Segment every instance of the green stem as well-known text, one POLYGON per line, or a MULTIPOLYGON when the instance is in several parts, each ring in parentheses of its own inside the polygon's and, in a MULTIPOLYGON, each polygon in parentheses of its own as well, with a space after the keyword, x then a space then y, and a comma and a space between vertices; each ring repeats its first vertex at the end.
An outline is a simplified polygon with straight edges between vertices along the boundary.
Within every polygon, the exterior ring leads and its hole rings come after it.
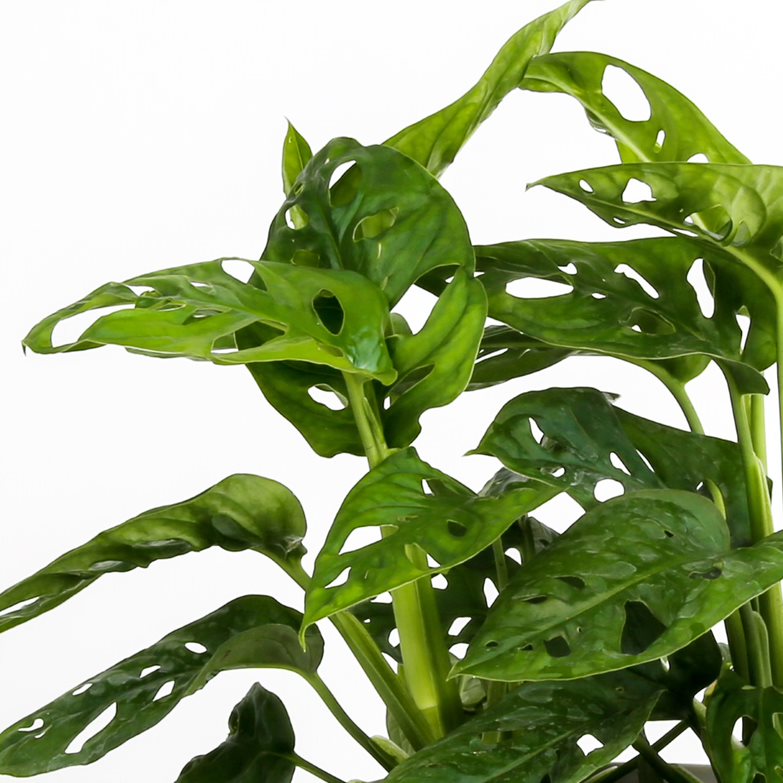
MULTIPOLYGON (((505 553, 502 542, 502 538, 498 537, 492 544, 492 548, 497 578, 497 583, 498 591, 502 593, 508 583, 509 579, 508 570, 505 553)), ((487 696, 486 701, 486 710, 492 707, 505 697, 508 691, 508 684, 501 681, 488 681, 486 687, 487 696)), ((502 732, 493 732, 487 736, 487 741, 491 741, 498 742, 502 737, 502 732)))
MULTIPOLYGON (((726 378, 729 390, 746 480, 752 542, 758 542, 774 532, 770 498, 766 474, 760 461, 753 448, 753 433, 742 397, 729 373, 724 373, 726 378)), ((759 597, 759 613, 766 626, 769 636, 769 644, 765 652, 770 662, 773 684, 778 685, 783 684, 783 596, 778 583, 759 597)), ((756 652, 749 650, 749 656, 753 656, 756 652)))
POLYGON ((307 676, 307 680, 333 715, 355 741, 360 745, 385 769, 389 771, 396 765, 395 761, 372 740, 350 717, 345 711, 321 678, 316 672, 307 676))
POLYGON ((665 780, 671 783, 701 783, 699 779, 682 769, 674 766, 665 761, 659 756, 657 751, 641 737, 633 744, 634 748, 653 770, 665 780))
MULTIPOLYGON (((451 664, 445 643, 431 579, 423 578, 391 591, 395 621, 400 638, 400 649, 403 661, 403 674, 413 701, 429 726, 435 739, 442 737, 455 725, 461 713, 457 684, 448 679, 451 664)), ((386 444, 382 426, 364 392, 364 382, 349 373, 344 373, 347 394, 371 470, 393 453, 386 444)), ((412 548, 406 554, 425 571, 428 567, 425 552, 412 548)))
POLYGON ((346 783, 340 779, 305 759, 294 753, 286 756, 299 767, 327 783, 346 783))
POLYGON ((761 687, 770 687, 773 680, 769 657, 763 652, 769 648, 769 639, 766 626, 760 615, 748 603, 741 607, 740 612, 746 637, 749 642, 750 664, 752 673, 751 682, 761 687))
POLYGON ((750 402, 750 420, 753 448, 763 467, 765 475, 768 473, 768 463, 766 429, 765 400, 764 395, 755 394, 749 396, 750 402))

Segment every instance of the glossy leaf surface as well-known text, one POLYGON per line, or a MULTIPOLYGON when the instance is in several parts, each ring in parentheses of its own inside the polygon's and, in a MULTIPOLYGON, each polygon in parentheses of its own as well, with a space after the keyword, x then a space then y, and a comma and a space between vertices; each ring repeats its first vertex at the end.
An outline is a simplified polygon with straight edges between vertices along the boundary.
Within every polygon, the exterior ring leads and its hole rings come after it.
POLYGON ((294 732, 286 709, 279 698, 258 684, 254 684, 248 693, 234 708, 229 718, 229 736, 223 743, 207 754, 194 758, 185 766, 177 779, 176 783, 259 783, 290 783, 296 766, 292 759, 295 742, 294 732))
POLYGON ((309 144, 289 121, 284 141, 282 163, 282 176, 284 192, 287 196, 292 189, 296 180, 312 157, 312 151, 309 144))
MULTIPOLYGON (((592 243, 550 240, 516 242, 476 248, 479 269, 484 272, 481 281, 487 291, 491 316, 534 338, 559 347, 626 358, 659 360, 695 355, 719 359, 729 367, 746 393, 766 393, 768 386, 759 372, 741 360, 743 336, 737 321, 739 302, 716 297, 711 317, 704 316, 694 288, 687 282, 690 271, 706 256, 702 243, 681 238, 667 237, 616 243, 592 243), (512 287, 532 278, 562 285, 562 293, 540 298, 517 293, 512 287)), ((698 365, 680 380, 687 381, 704 367, 698 365)), ((727 263, 722 253, 717 260, 727 263)))
POLYGON ((462 563, 487 547, 517 519, 556 494, 551 488, 536 482, 510 491, 501 497, 482 497, 445 474, 424 463, 411 447, 392 455, 371 471, 351 490, 339 511, 316 561, 306 603, 305 626, 380 594, 462 563), (363 528, 384 529, 384 536, 378 540, 355 549, 346 549, 350 534, 363 528))
POLYGON ((458 780, 473 783, 499 783, 503 781, 518 783, 540 783, 547 776, 551 783, 578 783, 613 760, 621 751, 635 740, 659 699, 661 691, 646 679, 620 671, 607 676, 564 682, 527 683, 510 694, 495 707, 474 717, 439 742, 421 751, 393 770, 386 780, 390 783, 452 783, 458 780), (577 744, 586 734, 595 737, 603 745, 586 755, 577 744), (509 739, 496 745, 485 741, 486 734, 499 731, 506 732, 509 739))
POLYGON ((538 18, 520 30, 503 46, 479 81, 459 99, 432 115, 402 130, 384 143, 399 150, 438 176, 450 165, 463 145, 483 121, 487 119, 505 96, 520 86, 532 59, 549 51, 560 31, 590 0, 571 0, 558 8, 538 18))
POLYGON ((409 287, 423 274, 440 267, 462 267, 472 273, 475 263, 466 225, 452 198, 428 172, 404 155, 385 146, 364 147, 352 139, 342 138, 331 141, 308 162, 272 224, 263 258, 299 267, 316 267, 357 272, 380 288, 391 305, 395 304, 409 287), (303 220, 303 226, 291 225, 290 212, 295 207, 303 220))
POLYGON ((285 568, 300 561, 305 552, 302 542, 306 529, 304 513, 296 497, 283 485, 271 480, 246 474, 236 474, 225 479, 199 495, 183 502, 150 510, 100 534, 54 561, 33 575, 0 593, 0 632, 40 615, 65 601, 105 574, 147 567, 153 562, 217 546, 230 551, 253 549, 268 556, 285 568))
POLYGON ((0 772, 20 776, 34 775, 68 766, 90 763, 159 722, 185 697, 200 689, 219 672, 228 669, 270 667, 290 669, 307 675, 315 671, 321 659, 323 643, 319 632, 314 627, 307 631, 307 651, 302 651, 297 634, 302 615, 267 596, 246 596, 234 600, 220 609, 168 635, 155 644, 99 674, 13 725, 0 734, 0 772), (78 749, 70 747, 75 738, 98 717, 111 710, 113 719, 78 749))
POLYGON ((783 577, 783 535, 775 534, 750 547, 731 550, 724 521, 712 503, 690 492, 660 490, 639 492, 603 503, 588 513, 522 570, 498 599, 457 672, 501 680, 571 679, 618 669, 661 658, 685 646, 783 577))

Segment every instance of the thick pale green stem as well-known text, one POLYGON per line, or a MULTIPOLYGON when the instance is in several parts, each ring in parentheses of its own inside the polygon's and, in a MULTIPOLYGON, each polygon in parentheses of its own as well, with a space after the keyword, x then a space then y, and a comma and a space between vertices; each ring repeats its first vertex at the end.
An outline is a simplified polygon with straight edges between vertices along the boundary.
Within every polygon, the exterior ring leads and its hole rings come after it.
POLYGON ((338 778, 309 761, 295 754, 291 754, 288 758, 296 764, 297 766, 313 775, 326 783, 345 783, 342 779, 338 778))
MULTIPOLYGON (((403 674, 411 698, 429 726, 435 739, 444 736, 458 721, 461 712, 457 684, 447 679, 451 665, 443 634, 431 581, 423 578, 392 591, 393 612, 400 639, 400 649, 403 662, 403 674)), ((344 373, 348 397, 371 470, 382 462, 391 454, 386 444, 382 427, 364 391, 364 383, 351 374, 344 373)), ((423 568, 427 569, 426 554, 417 549, 406 553, 423 568)))
POLYGON ((766 431, 765 396, 755 394, 749 396, 750 402, 750 422, 754 452, 759 459, 766 475, 768 472, 768 465, 766 431))

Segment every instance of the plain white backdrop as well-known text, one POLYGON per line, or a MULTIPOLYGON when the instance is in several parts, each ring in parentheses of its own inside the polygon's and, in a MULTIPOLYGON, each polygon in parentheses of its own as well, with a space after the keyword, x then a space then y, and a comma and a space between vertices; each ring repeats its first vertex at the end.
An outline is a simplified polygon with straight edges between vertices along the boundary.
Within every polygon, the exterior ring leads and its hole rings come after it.
MULTIPOLYGON (((164 267, 230 255, 259 257, 271 219, 282 199, 278 162, 287 116, 317 149, 338 134, 373 144, 454 99, 473 83, 509 34, 556 4, 549 0, 367 3, 356 0, 282 2, 179 0, 6 0, 0 6, 0 254, 3 276, 0 338, 3 514, 0 524, 0 589, 10 586, 68 549, 148 508, 188 498, 233 472, 252 472, 284 482, 301 498, 309 518, 309 549, 316 551, 343 496, 366 468, 359 458, 316 459, 296 431, 264 402, 246 371, 181 360, 157 361, 110 349, 54 357, 22 356, 19 342, 33 322, 105 282, 164 267)), ((0 637, 0 724, 7 725, 92 675, 240 594, 261 591, 300 607, 301 593, 260 556, 214 551, 156 564, 145 571, 107 576, 67 604, 0 637)), ((566 28, 556 48, 606 51, 662 76, 690 96, 734 143, 756 162, 782 164, 779 41, 783 7, 772 0, 746 0, 741 4, 701 0, 608 0, 592 4, 566 28)), ((625 238, 562 197, 524 185, 550 173, 616 162, 612 143, 592 131, 578 106, 565 97, 516 93, 487 121, 442 180, 464 211, 476 243, 535 237, 625 238)), ((94 765, 43 775, 46 783, 170 783, 187 760, 223 741, 229 711, 256 679, 285 699, 298 735, 297 752, 344 778, 377 779, 380 770, 348 737, 295 675, 267 671, 225 674, 179 706, 166 721, 94 765)), ((502 401, 528 388, 590 384, 621 393, 624 407, 679 426, 684 421, 657 381, 610 359, 578 359, 506 387, 468 395, 453 406, 426 414, 419 448, 423 457, 478 489, 496 467, 489 458, 461 456, 475 445, 502 401)), ((330 647, 321 673, 369 734, 383 732, 383 710, 326 626, 330 647)), ((726 398, 717 374, 708 373, 692 385, 709 433, 732 437, 726 398)), ((572 510, 562 503, 547 510, 548 522, 562 528, 572 510)), ((680 742, 672 757, 689 759, 690 747, 680 742)), ((426 296, 411 305, 423 318, 426 296)))

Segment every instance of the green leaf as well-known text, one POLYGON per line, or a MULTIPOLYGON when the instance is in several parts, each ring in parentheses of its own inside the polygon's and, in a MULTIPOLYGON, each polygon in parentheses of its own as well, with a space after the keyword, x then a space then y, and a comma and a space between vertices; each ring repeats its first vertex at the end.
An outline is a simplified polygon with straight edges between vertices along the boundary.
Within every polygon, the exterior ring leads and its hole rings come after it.
POLYGON ((0 632, 38 616, 62 603, 107 573, 120 572, 146 567, 155 561, 217 546, 230 551, 253 549, 270 557, 285 569, 297 566, 305 552, 302 542, 306 529, 304 513, 297 499, 287 488, 275 481, 251 475, 239 474, 230 476, 204 492, 187 501, 150 510, 100 534, 83 545, 72 550, 29 577, 0 593, 0 632))
POLYGON ((624 671, 609 675, 566 682, 526 683, 514 691, 495 707, 474 717, 440 741, 420 751, 393 770, 386 779, 387 783, 452 783, 456 780, 474 783, 495 783, 500 780, 518 783, 540 783, 544 778, 556 783, 578 783, 608 764, 638 736, 661 695, 660 688, 643 678, 624 671), (596 738, 602 745, 586 755, 577 744, 586 735, 596 738), (486 736, 495 732, 503 732, 508 739, 497 744, 486 742, 486 736))
POLYGON ((197 691, 223 669, 271 667, 289 669, 307 676, 315 671, 321 659, 323 643, 317 628, 308 629, 306 652, 300 647, 297 633, 302 615, 267 596, 246 596, 234 600, 211 614, 168 635, 152 646, 124 660, 19 721, 0 734, 0 772, 17 776, 29 776, 69 766, 90 763, 162 720, 183 698, 197 691), (69 746, 95 719, 108 713, 114 715, 107 726, 86 740, 80 750, 69 746))
POLYGON ((681 93, 662 80, 624 61, 602 54, 587 52, 570 52, 542 55, 531 62, 521 86, 526 90, 563 93, 575 98, 582 104, 592 125, 599 131, 611 135, 616 141, 623 162, 660 161, 689 161, 694 155, 704 155, 712 163, 748 163, 747 158, 725 139, 697 107, 681 93), (619 108, 603 92, 603 80, 607 69, 620 69, 636 83, 648 101, 650 112, 649 119, 626 119, 619 108))
POLYGON ((611 397, 591 388, 554 389, 525 393, 513 399, 503 407, 483 438, 476 452, 497 457, 509 469, 567 492, 585 508, 594 507, 596 486, 602 480, 609 479, 620 482, 626 491, 662 488, 701 491, 706 480, 715 483, 726 501, 728 522, 735 547, 752 542, 740 451, 735 443, 668 427, 629 413, 611 404, 611 397), (535 437, 531 428, 533 424, 544 434, 535 437))
POLYGON ((384 146, 363 147, 351 138, 333 139, 310 160, 272 223, 263 258, 299 267, 319 267, 357 272, 382 290, 390 305, 394 305, 411 285, 427 272, 440 267, 464 267, 467 272, 473 273, 475 261, 464 219, 451 197, 427 171, 399 152, 384 146), (305 222, 300 228, 289 224, 294 207, 305 222))
POLYGON ((279 698, 256 683, 242 700, 233 709, 229 718, 229 736, 224 742, 206 755, 195 757, 185 766, 177 779, 176 783, 258 783, 291 783, 296 766, 293 757, 295 738, 287 711, 279 698))
POLYGON ((464 661, 453 671, 498 680, 570 679, 619 669, 668 656, 692 641, 783 577, 783 535, 775 534, 750 547, 732 550, 724 521, 712 503, 692 493, 671 490, 642 491, 606 502, 586 514, 518 574, 492 607, 488 619, 471 646, 464 661))
POLYGON ((400 334, 390 339, 390 350, 398 379, 388 392, 391 404, 383 414, 384 429, 389 447, 407 447, 420 433, 419 417, 426 410, 445 405, 457 398, 464 390, 472 374, 475 357, 482 337, 486 315, 486 299, 482 285, 460 268, 441 294, 424 326, 418 333, 410 335, 400 334))
POLYGON ((737 783, 752 783, 762 777, 770 783, 783 778, 783 729, 780 722, 783 712, 783 691, 773 687, 760 687, 748 685, 730 669, 726 669, 719 679, 715 688, 708 697, 706 717, 707 743, 711 760, 720 779, 737 783), (741 742, 732 736, 735 723, 744 718, 749 718, 754 726, 748 742, 741 742))
POLYGON ((505 96, 520 86, 532 58, 548 52, 561 30, 590 0, 571 0, 559 8, 538 18, 518 31, 501 49, 479 81, 459 99, 432 115, 402 130, 385 143, 417 161, 436 176, 440 175, 454 159, 459 151, 480 124, 488 118, 505 96))
POLYGON ((298 360, 324 365, 390 383, 396 376, 383 339, 389 311, 380 290, 355 272, 318 270, 264 261, 254 262, 237 259, 220 259, 214 261, 173 268, 138 276, 120 284, 110 283, 38 323, 24 340, 24 344, 39 353, 57 353, 113 344, 155 357, 180 356, 222 364, 298 360), (73 342, 54 347, 52 340, 53 328, 66 318, 113 305, 126 305, 124 309, 99 317, 73 342), (274 335, 261 344, 237 347, 235 334, 242 329, 258 322, 274 329, 274 335), (242 261, 255 276, 255 285, 244 284, 225 269, 229 261, 242 261), (137 295, 134 286, 151 289, 137 295))
POLYGON ((288 195, 292 189, 296 180, 312 157, 312 152, 309 144, 289 121, 284 142, 282 164, 282 174, 284 194, 288 195))
POLYGON ((387 591, 446 570, 468 559, 487 547, 519 517, 546 501, 556 493, 535 481, 497 498, 479 496, 452 478, 421 461, 413 448, 408 448, 392 455, 371 471, 351 490, 339 511, 315 564, 313 577, 307 594, 304 627, 387 591), (378 541, 350 550, 349 535, 362 528, 384 529, 383 537, 378 541))
MULTIPOLYGON (((714 314, 704 317, 694 289, 688 282, 689 271, 707 256, 714 267, 728 263, 722 252, 713 259, 700 242, 672 237, 614 243, 590 243, 550 240, 515 242, 476 248, 479 269, 484 272, 481 281, 488 294, 490 315, 529 336, 558 347, 627 358, 660 360, 689 356, 703 356, 721 360, 724 365, 729 365, 744 392, 765 393, 769 390, 761 373, 742 361, 742 334, 736 318, 743 303, 716 296, 714 314), (563 292, 542 298, 527 297, 513 289, 514 281, 533 278, 563 285, 563 292)), ((686 382, 705 367, 699 363, 679 380, 686 382)))

